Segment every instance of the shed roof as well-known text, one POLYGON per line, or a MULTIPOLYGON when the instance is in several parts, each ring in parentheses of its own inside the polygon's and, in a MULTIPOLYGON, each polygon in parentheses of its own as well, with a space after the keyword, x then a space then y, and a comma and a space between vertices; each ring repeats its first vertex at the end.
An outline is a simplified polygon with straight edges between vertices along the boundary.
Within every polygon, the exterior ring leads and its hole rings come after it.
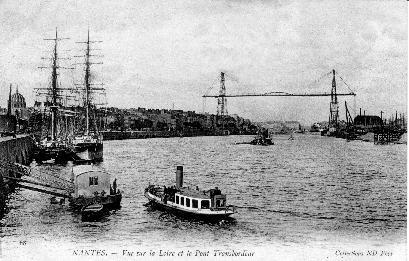
POLYGON ((78 165, 73 167, 73 172, 75 176, 78 176, 88 172, 98 172, 102 173, 110 175, 109 174, 108 172, 107 172, 102 168, 97 167, 93 165, 78 165))

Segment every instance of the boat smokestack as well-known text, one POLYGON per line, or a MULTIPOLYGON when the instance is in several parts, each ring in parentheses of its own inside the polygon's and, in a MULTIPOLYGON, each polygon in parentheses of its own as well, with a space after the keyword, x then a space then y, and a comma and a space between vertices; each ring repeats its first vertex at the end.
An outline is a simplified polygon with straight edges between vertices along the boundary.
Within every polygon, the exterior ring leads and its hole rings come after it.
POLYGON ((176 175, 176 188, 179 189, 183 187, 183 166, 177 166, 176 175))

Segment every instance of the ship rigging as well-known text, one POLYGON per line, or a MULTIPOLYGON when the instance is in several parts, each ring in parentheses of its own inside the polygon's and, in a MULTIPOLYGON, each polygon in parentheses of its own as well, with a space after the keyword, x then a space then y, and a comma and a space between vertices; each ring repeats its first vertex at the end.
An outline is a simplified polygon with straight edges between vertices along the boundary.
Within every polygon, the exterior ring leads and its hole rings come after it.
POLYGON ((42 133, 42 140, 38 145, 34 157, 39 162, 53 160, 56 162, 65 162, 70 159, 73 155, 72 151, 68 148, 67 143, 68 129, 66 123, 65 133, 63 136, 59 130, 59 123, 63 115, 67 120, 67 116, 73 116, 74 112, 62 109, 62 100, 74 97, 64 92, 70 88, 60 88, 59 75, 59 69, 66 69, 71 70, 75 68, 61 66, 59 61, 67 58, 59 57, 58 52, 58 45, 59 41, 66 40, 70 38, 63 38, 58 36, 58 31, 56 27, 55 38, 46 38, 45 41, 54 41, 54 47, 51 57, 43 57, 42 60, 51 60, 51 66, 39 66, 40 69, 51 69, 51 82, 49 87, 45 87, 35 88, 37 96, 45 97, 44 106, 45 104, 44 114, 48 111, 50 115, 50 128, 46 129, 45 133, 42 133))
POLYGON ((103 41, 91 41, 89 30, 87 31, 87 40, 83 42, 76 42, 80 44, 86 44, 85 55, 77 56, 85 59, 84 63, 77 63, 77 65, 85 65, 84 83, 75 84, 79 93, 83 95, 85 112, 85 130, 79 135, 75 136, 72 142, 73 149, 82 160, 94 162, 103 160, 103 147, 102 136, 98 130, 95 118, 91 121, 91 112, 95 108, 96 104, 92 103, 93 97, 99 91, 104 92, 103 84, 91 83, 91 65, 98 64, 104 64, 101 62, 92 62, 90 59, 91 56, 96 57, 100 57, 100 55, 92 54, 90 46, 93 43, 99 43, 103 41), (91 122, 92 122, 93 128, 91 131, 91 122), (99 85, 102 87, 94 87, 99 85))

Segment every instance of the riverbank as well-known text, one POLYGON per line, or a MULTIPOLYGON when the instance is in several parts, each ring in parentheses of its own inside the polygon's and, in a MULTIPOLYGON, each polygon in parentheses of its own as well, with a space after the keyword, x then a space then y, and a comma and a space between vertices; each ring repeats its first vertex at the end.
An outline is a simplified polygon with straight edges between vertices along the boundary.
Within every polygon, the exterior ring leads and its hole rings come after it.
MULTIPOLYGON (((114 140, 135 139, 158 138, 184 137, 208 136, 222 136, 232 134, 227 131, 222 132, 210 131, 194 131, 186 132, 180 133, 182 132, 166 131, 102 131, 103 139, 106 140, 114 140)), ((250 133, 243 133, 240 135, 254 135, 256 134, 250 133)))

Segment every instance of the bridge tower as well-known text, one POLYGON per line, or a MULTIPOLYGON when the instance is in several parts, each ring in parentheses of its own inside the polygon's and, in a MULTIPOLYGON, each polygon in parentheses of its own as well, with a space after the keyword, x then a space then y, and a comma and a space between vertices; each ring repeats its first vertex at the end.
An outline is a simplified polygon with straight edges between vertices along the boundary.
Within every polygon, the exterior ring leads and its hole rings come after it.
POLYGON ((225 80, 225 73, 223 72, 221 72, 220 79, 220 89, 218 99, 217 116, 221 116, 222 117, 228 114, 227 111, 227 101, 225 95, 226 95, 225 80))
POLYGON ((331 94, 330 111, 329 124, 329 128, 333 128, 337 129, 338 127, 339 112, 339 108, 337 98, 336 85, 335 74, 335 70, 333 70, 333 76, 331 94))

